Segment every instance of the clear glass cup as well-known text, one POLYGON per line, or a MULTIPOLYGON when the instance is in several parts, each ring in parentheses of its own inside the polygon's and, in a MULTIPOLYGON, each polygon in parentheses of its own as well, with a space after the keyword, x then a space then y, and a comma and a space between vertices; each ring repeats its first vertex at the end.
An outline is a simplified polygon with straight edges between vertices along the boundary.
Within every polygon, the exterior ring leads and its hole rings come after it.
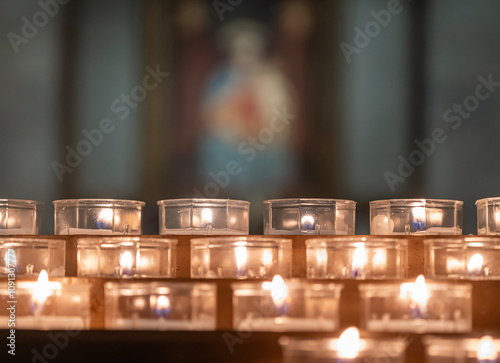
POLYGON ((262 279, 271 278, 277 274, 288 278, 291 274, 291 255, 292 241, 288 239, 256 236, 237 236, 233 237, 211 237, 191 239, 191 278, 215 278, 262 279))
POLYGON ((348 200, 332 199, 306 199, 299 198, 295 199, 283 199, 267 200, 263 202, 264 210, 264 235, 354 235, 355 229, 355 214, 356 202, 348 200))
POLYGON ((407 276, 408 262, 408 241, 403 238, 385 238, 356 236, 352 237, 315 238, 306 240, 307 272, 307 278, 332 279, 388 279, 403 278, 407 276))
POLYGON ((422 199, 392 199, 388 200, 380 200, 370 202, 370 235, 376 235, 461 235, 463 222, 463 202, 454 200, 422 199))
POLYGON ((131 237, 84 237, 77 239, 78 261, 78 277, 134 278, 164 278, 175 277, 176 271, 176 253, 177 239, 155 238, 139 236, 131 237))
POLYGON ((210 199, 197 198, 193 199, 171 199, 158 201, 159 211, 160 235, 248 235, 249 231, 249 210, 250 202, 237 200, 223 199, 210 199))
POLYGON ((145 203, 140 201, 108 199, 69 199, 65 200, 57 200, 53 202, 55 210, 54 231, 55 235, 138 235, 142 234, 142 211, 145 203))
POLYGON ((41 227, 41 208, 43 203, 31 200, 7 199, 0 199, 0 235, 38 235, 41 227))

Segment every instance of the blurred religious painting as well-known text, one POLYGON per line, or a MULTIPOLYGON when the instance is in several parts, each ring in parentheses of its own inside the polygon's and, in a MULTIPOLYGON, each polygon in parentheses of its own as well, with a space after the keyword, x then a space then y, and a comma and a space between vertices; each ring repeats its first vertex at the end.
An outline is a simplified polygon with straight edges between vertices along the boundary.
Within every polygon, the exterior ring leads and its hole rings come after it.
POLYGON ((187 197, 246 199, 252 203, 251 224, 255 226, 253 233, 261 233, 261 205, 263 200, 298 195, 305 181, 303 176, 307 174, 307 149, 311 147, 310 135, 305 131, 311 128, 310 56, 308 51, 314 24, 313 12, 309 1, 236 1, 232 2, 222 1, 184 0, 177 3, 174 55, 175 63, 175 115, 176 133, 172 149, 176 154, 173 168, 178 184, 178 192, 187 197))

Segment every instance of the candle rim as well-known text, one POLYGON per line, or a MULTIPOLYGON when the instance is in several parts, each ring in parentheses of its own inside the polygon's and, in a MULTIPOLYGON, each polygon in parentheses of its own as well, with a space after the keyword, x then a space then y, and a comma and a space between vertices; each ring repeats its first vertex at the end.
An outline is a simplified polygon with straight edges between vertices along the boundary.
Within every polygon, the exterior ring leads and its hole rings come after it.
POLYGON ((41 248, 45 247, 50 248, 55 248, 59 247, 65 250, 66 240, 62 239, 58 236, 58 238, 48 238, 48 236, 43 236, 41 237, 35 236, 31 237, 0 237, 0 246, 4 246, 10 243, 19 244, 11 247, 28 247, 41 248))
POLYGON ((111 244, 110 248, 117 248, 122 246, 125 243, 131 244, 126 247, 134 247, 138 248, 143 247, 159 247, 171 245, 175 247, 178 243, 178 239, 159 236, 144 236, 138 235, 116 236, 89 235, 85 237, 77 237, 77 248, 89 247, 93 246, 98 247, 102 247, 103 244, 111 244))
POLYGON ((65 199, 55 200, 52 202, 55 207, 77 207, 81 204, 87 207, 93 207, 100 208, 104 207, 119 208, 123 208, 144 207, 146 203, 142 201, 121 199, 92 198, 84 198, 80 199, 65 199))
POLYGON ((209 207, 217 207, 222 206, 235 207, 240 206, 248 208, 251 203, 248 201, 231 199, 211 198, 180 198, 178 199, 165 199, 157 201, 157 206, 186 206, 209 207))
POLYGON ((270 248, 274 247, 283 248, 291 248, 292 240, 287 238, 267 236, 263 235, 264 236, 229 236, 199 237, 190 239, 191 248, 215 248, 240 247, 257 248, 261 247, 270 248))
POLYGON ((408 236, 394 237, 387 237, 355 236, 331 236, 306 239, 305 243, 307 248, 321 248, 323 247, 336 249, 338 247, 345 247, 356 248, 358 243, 364 243, 366 248, 392 247, 391 249, 396 247, 407 247, 408 243, 408 236))
POLYGON ((291 207, 297 207, 308 206, 312 207, 329 205, 334 206, 338 209, 338 207, 345 207, 341 209, 354 209, 357 203, 355 200, 341 199, 316 198, 283 198, 279 199, 271 199, 263 201, 263 206, 272 208, 291 207))
MULTIPOLYGON (((299 278, 286 278, 282 276, 285 284, 289 290, 299 290, 301 289, 311 291, 326 291, 333 292, 338 295, 344 287, 344 283, 332 282, 321 282, 306 280, 299 278)), ((273 279, 266 279, 264 280, 257 280, 240 282, 234 282, 230 284, 232 290, 234 295, 240 295, 242 290, 258 291, 267 296, 270 290, 264 289, 262 285, 267 282, 271 283, 273 279)))
POLYGON ((476 200, 475 204, 479 207, 479 206, 483 206, 483 204, 487 206, 490 204, 495 205, 500 204, 500 197, 485 197, 487 198, 483 198, 476 200))
POLYGON ((158 290, 167 288, 171 293, 176 291, 189 289, 190 291, 199 290, 210 293, 216 294, 217 290, 217 284, 213 282, 197 282, 185 281, 181 282, 177 281, 109 281, 104 283, 104 289, 105 293, 118 294, 121 296, 133 296, 149 294, 149 295, 156 294, 158 290))
POLYGON ((462 207, 464 203, 463 201, 450 199, 440 199, 418 198, 410 198, 406 199, 386 199, 371 201, 369 203, 370 208, 378 209, 376 207, 393 207, 391 206, 400 207, 409 207, 407 208, 422 207, 426 208, 428 207, 432 208, 453 206, 458 207, 462 207))
POLYGON ((11 208, 9 207, 18 208, 35 207, 44 205, 44 203, 40 201, 23 199, 18 199, 0 198, 0 207, 4 207, 11 208))
POLYGON ((459 248, 465 250, 477 248, 483 248, 494 247, 500 246, 500 236, 451 236, 451 234, 448 238, 438 237, 434 237, 423 240, 425 246, 429 248, 452 247, 459 248))

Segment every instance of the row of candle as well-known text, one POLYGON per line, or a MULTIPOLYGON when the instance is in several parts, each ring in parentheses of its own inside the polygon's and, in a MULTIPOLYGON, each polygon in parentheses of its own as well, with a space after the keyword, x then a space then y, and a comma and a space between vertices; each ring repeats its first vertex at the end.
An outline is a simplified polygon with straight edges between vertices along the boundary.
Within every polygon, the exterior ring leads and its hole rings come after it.
MULTIPOLYGON (((391 238, 352 236, 339 236, 324 238, 311 238, 305 241, 307 277, 321 279, 393 279, 406 277, 408 268, 408 241, 405 237, 391 238)), ((270 278, 276 274, 290 278, 292 267, 292 240, 285 238, 260 236, 194 237, 190 242, 190 269, 192 278, 270 278)), ((167 278, 176 276, 176 260, 177 240, 171 238, 136 236, 93 237, 77 237, 77 264, 78 276, 85 277, 130 278, 167 278)), ((464 236, 447 238, 428 238, 424 241, 425 255, 425 276, 435 278, 500 279, 500 246, 500 237, 487 236, 464 236)), ((66 240, 38 237, 2 237, 0 241, 0 260, 4 262, 0 266, 0 276, 8 273, 9 256, 16 255, 15 271, 18 276, 31 276, 45 269, 53 276, 65 276, 66 240)))
MULTIPOLYGON (((359 331, 356 327, 350 327, 343 332, 339 338, 322 338, 318 339, 290 337, 285 336, 278 339, 283 351, 284 363, 322 363, 326 362, 345 363, 404 363, 407 345, 407 341, 403 338, 392 338, 379 339, 367 338, 361 339, 359 331)), ((498 363, 500 355, 500 339, 494 339, 490 336, 484 336, 480 338, 459 338, 428 336, 423 339, 425 349, 426 363, 498 363)))
MULTIPOLYGON (((463 202, 452 200, 420 199, 393 199, 370 202, 370 234, 375 235, 407 234, 423 235, 462 235, 463 202)), ((329 235, 353 235, 355 231, 355 212, 356 202, 348 200, 328 199, 278 199, 264 201, 264 235, 294 234, 329 235)), ((160 234, 209 234, 244 235, 249 233, 249 202, 225 199, 173 199, 159 201, 160 234)), ((104 234, 142 234, 142 209, 146 203, 138 201, 105 199, 74 199, 54 201, 55 213, 55 234, 104 234)), ((0 234, 37 234, 40 226, 39 202, 22 200, 0 199, 0 234)), ((500 235, 500 198, 485 198, 477 201, 478 227, 478 235, 500 235)))
MULTIPOLYGON (((472 331, 472 287, 470 283, 452 285, 438 282, 426 282, 422 275, 414 282, 373 284, 367 283, 358 286, 363 306, 362 324, 365 329, 374 332, 454 333, 466 333, 472 331)), ((109 329, 128 330, 214 330, 216 326, 217 295, 215 282, 115 281, 104 283, 105 327, 109 329)), ((296 279, 285 279, 276 274, 271 281, 236 282, 231 284, 233 292, 233 329, 241 331, 333 331, 339 328, 339 307, 342 285, 337 283, 322 283, 296 279)), ((4 286, 0 290, 0 299, 3 305, 15 307, 14 326, 8 324, 12 312, 5 310, 0 312, 0 327, 11 327, 19 329, 89 329, 91 317, 91 283, 83 279, 69 279, 58 281, 50 281, 47 272, 43 269, 36 282, 18 281, 15 291, 4 286)))
MULTIPOLYGON (((398 284, 363 284, 359 286, 363 302, 362 326, 368 331, 377 332, 449 333, 469 333, 472 325, 471 302, 471 286, 467 284, 449 285, 426 281, 421 275, 415 282, 398 284)), ((105 328, 111 330, 216 330, 217 295, 215 283, 185 282, 115 282, 104 283, 104 306, 105 328)), ((272 281, 233 283, 233 329, 243 331, 333 331, 338 329, 338 315, 341 284, 322 283, 283 279, 277 274, 272 281)), ((0 288, 0 299, 4 305, 15 307, 15 314, 8 309, 0 313, 0 326, 18 329, 55 330, 89 330, 92 317, 90 283, 83 281, 50 281, 46 272, 42 270, 36 282, 19 281, 15 291, 0 288)), ((349 328, 337 339, 304 339, 285 337, 280 338, 285 363, 329 361, 333 358, 336 363, 371 362, 403 362, 407 343, 404 338, 360 339, 358 328, 349 328)), ((497 363, 500 352, 500 340, 488 336, 478 339, 428 336, 423 339, 428 362, 462 362, 497 363)))

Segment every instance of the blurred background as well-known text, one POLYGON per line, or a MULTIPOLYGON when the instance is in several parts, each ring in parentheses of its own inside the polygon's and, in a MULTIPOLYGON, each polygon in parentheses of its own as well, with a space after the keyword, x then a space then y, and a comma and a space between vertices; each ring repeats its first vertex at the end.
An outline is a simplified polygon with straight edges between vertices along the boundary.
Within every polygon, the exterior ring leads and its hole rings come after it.
POLYGON ((369 234, 368 201, 379 199, 419 197, 464 200, 464 234, 476 233, 476 199, 500 195, 500 86, 500 21, 500 2, 458 0, 436 1, 206 0, 85 1, 71 0, 0 0, 0 197, 44 201, 43 234, 53 234, 53 200, 67 198, 120 198, 146 201, 143 233, 158 234, 157 200, 199 196, 251 200, 251 234, 262 234, 262 200, 287 197, 320 197, 350 199, 358 201, 356 234, 369 234))

